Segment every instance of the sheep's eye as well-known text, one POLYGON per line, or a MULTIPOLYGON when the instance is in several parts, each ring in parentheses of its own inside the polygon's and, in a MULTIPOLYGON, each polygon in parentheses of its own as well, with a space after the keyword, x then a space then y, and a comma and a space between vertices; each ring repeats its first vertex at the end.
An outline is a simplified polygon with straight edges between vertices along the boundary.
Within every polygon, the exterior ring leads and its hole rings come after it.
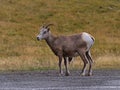
POLYGON ((46 34, 46 31, 44 31, 43 34, 46 34))

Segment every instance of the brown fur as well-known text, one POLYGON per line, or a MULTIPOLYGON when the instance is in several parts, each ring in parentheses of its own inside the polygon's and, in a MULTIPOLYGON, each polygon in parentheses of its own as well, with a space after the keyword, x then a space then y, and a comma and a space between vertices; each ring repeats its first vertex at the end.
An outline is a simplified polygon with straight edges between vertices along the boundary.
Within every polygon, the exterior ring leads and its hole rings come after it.
POLYGON ((86 43, 81 39, 79 38, 81 38, 81 34, 77 34, 79 35, 67 36, 62 36, 56 37, 52 35, 46 39, 46 41, 54 53, 54 54, 58 56, 61 55, 64 57, 71 57, 78 56, 77 52, 78 48, 81 49, 85 49, 86 47, 86 43))

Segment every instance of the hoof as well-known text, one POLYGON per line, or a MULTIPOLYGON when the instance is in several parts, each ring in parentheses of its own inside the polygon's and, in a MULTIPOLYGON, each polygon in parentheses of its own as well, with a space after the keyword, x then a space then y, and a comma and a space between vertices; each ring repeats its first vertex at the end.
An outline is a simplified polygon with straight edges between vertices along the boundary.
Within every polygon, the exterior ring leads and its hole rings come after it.
POLYGON ((93 76, 93 74, 92 73, 88 73, 87 76, 93 76))
POLYGON ((81 73, 80 76, 86 76, 85 73, 81 73))
POLYGON ((63 72, 61 72, 60 71, 59 76, 62 76, 63 74, 63 72))
POLYGON ((57 75, 62 76, 64 75, 60 73, 57 75))
POLYGON ((65 73, 65 76, 70 76, 70 73, 65 73))

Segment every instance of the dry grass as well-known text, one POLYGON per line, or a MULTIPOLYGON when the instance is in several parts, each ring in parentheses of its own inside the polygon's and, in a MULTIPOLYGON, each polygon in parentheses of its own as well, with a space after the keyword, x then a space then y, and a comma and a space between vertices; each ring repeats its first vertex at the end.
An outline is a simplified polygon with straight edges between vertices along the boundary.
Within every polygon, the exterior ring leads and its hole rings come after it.
MULTIPOLYGON (((50 69, 58 69, 58 61, 56 57, 44 58, 38 57, 40 58, 34 58, 33 56, 29 57, 24 56, 22 57, 14 57, 0 58, 0 71, 9 71, 24 70, 38 70, 45 69, 43 70, 50 69)), ((120 67, 120 58, 119 56, 109 55, 104 55, 106 56, 101 56, 95 59, 95 61, 93 65, 93 69, 119 69, 120 67)), ((83 65, 83 64, 80 58, 78 57, 76 58, 74 58, 74 59, 69 66, 70 69, 82 69, 83 65)), ((63 68, 62 66, 63 70, 64 68, 64 63, 62 63, 63 68)))
MULTIPOLYGON (((105 64, 98 62, 100 61, 106 63, 106 68, 110 68, 109 64, 110 63, 114 65, 114 61, 112 59, 118 58, 120 54, 120 39, 119 41, 120 35, 120 1, 118 0, 73 0, 69 1, 61 0, 20 0, 0 0, 0 42, 0 70, 31 70, 49 68, 56 68, 57 66, 57 57, 55 57, 49 48, 46 44, 45 41, 37 42, 36 40, 36 36, 38 33, 39 26, 43 25, 43 23, 53 23, 56 25, 53 27, 51 27, 51 30, 54 34, 59 35, 69 35, 77 33, 84 31, 91 33, 96 39, 95 44, 92 49, 92 54, 94 59, 95 58, 96 63, 95 68, 100 68, 104 67, 105 64), (106 62, 106 54, 109 55, 113 55, 116 57, 111 57, 109 62, 108 64, 108 60, 110 56, 108 58, 106 62), (103 60, 103 61, 98 59, 102 56, 103 60), (109 67, 107 67, 107 63, 108 65, 109 67)), ((70 66, 74 68, 76 67, 80 68, 82 64, 78 59, 70 66)), ((117 63, 118 62, 119 64, 119 60, 115 62, 117 63)), ((115 68, 117 67, 116 65, 115 68)))
POLYGON ((109 55, 105 55, 105 56, 98 57, 95 62, 94 68, 99 69, 120 69, 120 56, 109 55))

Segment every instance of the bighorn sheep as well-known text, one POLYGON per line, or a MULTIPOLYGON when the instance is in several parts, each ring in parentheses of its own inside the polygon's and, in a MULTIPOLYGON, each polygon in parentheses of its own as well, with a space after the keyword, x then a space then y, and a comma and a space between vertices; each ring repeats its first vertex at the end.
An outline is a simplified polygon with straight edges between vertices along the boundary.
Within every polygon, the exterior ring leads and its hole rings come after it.
POLYGON ((66 71, 65 75, 68 76, 70 74, 68 68, 67 61, 68 63, 67 59, 68 57, 69 62, 71 61, 73 57, 78 56, 80 56, 84 64, 81 74, 82 76, 83 74, 83 76, 87 74, 85 73, 86 71, 87 64, 89 64, 89 68, 87 76, 88 74, 89 76, 92 75, 92 65, 93 61, 91 57, 90 50, 91 47, 94 43, 94 39, 95 41, 94 37, 89 34, 85 32, 83 32, 79 34, 68 36, 59 36, 57 37, 53 35, 52 34, 49 27, 50 26, 53 24, 49 24, 47 25, 42 27, 38 36, 37 35, 37 40, 41 40, 44 39, 52 50, 57 57, 58 55, 59 61, 59 71, 61 75, 62 73, 61 65, 62 59, 63 57, 64 59, 64 63, 66 71))

